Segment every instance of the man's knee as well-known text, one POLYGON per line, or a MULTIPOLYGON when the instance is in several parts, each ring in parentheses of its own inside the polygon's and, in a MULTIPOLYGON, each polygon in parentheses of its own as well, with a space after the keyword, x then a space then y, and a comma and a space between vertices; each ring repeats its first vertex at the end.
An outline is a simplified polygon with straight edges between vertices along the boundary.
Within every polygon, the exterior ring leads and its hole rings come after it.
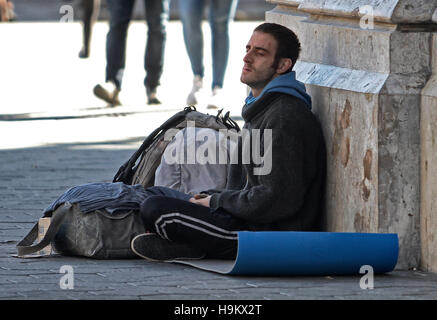
POLYGON ((140 206, 140 215, 145 227, 147 231, 155 232, 155 223, 162 213, 165 206, 168 202, 168 198, 164 196, 152 195, 142 202, 140 206))

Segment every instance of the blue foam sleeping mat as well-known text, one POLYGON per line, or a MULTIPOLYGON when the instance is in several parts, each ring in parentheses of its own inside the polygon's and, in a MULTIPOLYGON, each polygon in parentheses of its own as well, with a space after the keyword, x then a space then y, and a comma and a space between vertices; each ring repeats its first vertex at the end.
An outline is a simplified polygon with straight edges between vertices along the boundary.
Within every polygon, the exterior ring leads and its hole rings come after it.
POLYGON ((207 259, 195 260, 174 260, 169 262, 186 264, 200 269, 230 275, 351 275, 360 273, 360 268, 365 265, 371 265, 375 274, 393 271, 396 265, 398 257, 398 234, 362 233, 325 232, 296 232, 292 231, 256 232, 243 231, 238 233, 238 253, 235 260, 211 260, 207 259))

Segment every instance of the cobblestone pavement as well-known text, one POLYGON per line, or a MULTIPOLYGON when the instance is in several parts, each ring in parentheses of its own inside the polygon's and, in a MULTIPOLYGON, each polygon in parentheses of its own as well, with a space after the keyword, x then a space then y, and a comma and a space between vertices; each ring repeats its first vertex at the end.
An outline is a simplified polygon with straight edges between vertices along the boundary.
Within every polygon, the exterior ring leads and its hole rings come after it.
MULTIPOLYGON (((42 214, 42 210, 67 189, 76 185, 91 182, 109 182, 121 164, 130 157, 148 133, 180 108, 170 98, 160 107, 148 107, 142 102, 143 94, 138 86, 125 94, 125 105, 117 108, 107 108, 87 93, 103 71, 102 62, 97 59, 83 62, 66 53, 62 71, 70 77, 65 77, 55 72, 60 66, 53 62, 55 50, 75 50, 77 46, 66 42, 67 49, 53 47, 44 54, 41 46, 35 47, 31 55, 20 46, 23 42, 15 41, 11 46, 19 56, 15 58, 10 51, 0 51, 1 68, 10 72, 17 70, 28 72, 28 77, 5 72, 0 73, 0 88, 8 89, 1 92, 0 113, 0 299, 154 299, 219 300, 223 299, 266 300, 313 299, 437 299, 437 274, 415 271, 396 271, 386 275, 375 275, 373 290, 360 289, 360 276, 292 277, 245 277, 225 276, 181 265, 149 262, 142 260, 113 260, 105 261, 63 256, 35 259, 19 259, 11 256, 16 253, 15 246, 42 214), (72 266, 74 273, 74 289, 61 289, 61 266, 72 266), (34 65, 36 56, 40 64, 34 65)), ((17 24, 4 28, 0 24, 0 36, 14 34, 16 38, 25 35, 31 42, 33 35, 47 33, 37 41, 44 43, 46 38, 64 40, 46 25, 17 24)), ((169 62, 162 85, 175 91, 167 96, 185 97, 187 84, 183 83, 178 88, 169 75, 190 75, 189 67, 182 63, 176 71, 172 70, 173 62, 169 62)), ((178 50, 180 26, 171 24, 167 52, 178 50)), ((94 35, 96 43, 103 46, 105 26, 101 24, 94 35)), ((68 39, 73 39, 79 29, 74 25, 61 28, 68 39)), ((127 73, 132 78, 140 79, 142 69, 140 61, 136 74, 133 66, 127 73)), ((237 103, 231 114, 237 115, 244 89, 233 98, 237 103)), ((237 32, 248 32, 254 25, 235 24, 237 32)), ((232 64, 228 75, 233 76, 240 71, 232 64)), ((127 59, 131 61, 139 54, 130 54, 127 59)), ((138 32, 139 25, 135 25, 132 33, 138 32)), ((102 49, 97 49, 92 53, 99 55, 102 49)), ((133 80, 126 79, 126 83, 132 84, 133 80)))

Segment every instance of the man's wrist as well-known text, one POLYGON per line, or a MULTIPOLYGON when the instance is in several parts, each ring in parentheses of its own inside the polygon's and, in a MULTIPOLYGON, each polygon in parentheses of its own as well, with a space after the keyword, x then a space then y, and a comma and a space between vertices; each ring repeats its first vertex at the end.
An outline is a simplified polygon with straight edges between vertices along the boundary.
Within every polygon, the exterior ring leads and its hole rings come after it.
POLYGON ((220 194, 218 193, 214 193, 213 195, 212 193, 209 204, 210 208, 215 209, 217 209, 219 206, 219 196, 220 194))

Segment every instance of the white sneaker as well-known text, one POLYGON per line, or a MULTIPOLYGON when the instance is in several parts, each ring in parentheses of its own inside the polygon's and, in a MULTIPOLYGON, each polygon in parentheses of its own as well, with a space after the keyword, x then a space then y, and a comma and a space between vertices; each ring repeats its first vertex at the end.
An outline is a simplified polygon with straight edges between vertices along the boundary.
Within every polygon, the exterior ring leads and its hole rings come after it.
POLYGON ((224 106, 224 98, 223 89, 220 87, 217 86, 213 88, 211 97, 210 98, 208 102, 207 109, 214 109, 223 108, 224 106))
POLYGON ((193 80, 193 85, 192 89, 187 98, 187 105, 196 105, 198 102, 198 97, 196 96, 199 91, 203 86, 203 80, 200 76, 196 75, 193 80))

